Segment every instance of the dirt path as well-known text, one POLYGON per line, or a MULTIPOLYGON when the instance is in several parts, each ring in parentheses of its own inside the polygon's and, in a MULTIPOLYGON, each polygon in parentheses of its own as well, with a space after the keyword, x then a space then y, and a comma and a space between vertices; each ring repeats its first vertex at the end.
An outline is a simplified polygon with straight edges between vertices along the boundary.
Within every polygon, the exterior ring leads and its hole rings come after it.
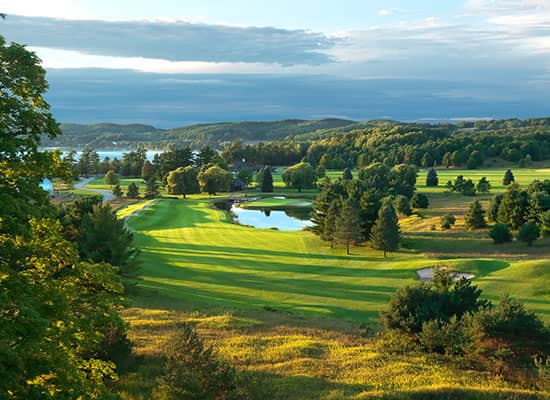
POLYGON ((116 198, 115 197, 109 190, 96 189, 85 187, 88 183, 94 179, 94 177, 89 178, 82 179, 82 180, 75 184, 75 189, 79 189, 84 190, 95 192, 103 196, 103 200, 104 202, 108 202, 116 198))

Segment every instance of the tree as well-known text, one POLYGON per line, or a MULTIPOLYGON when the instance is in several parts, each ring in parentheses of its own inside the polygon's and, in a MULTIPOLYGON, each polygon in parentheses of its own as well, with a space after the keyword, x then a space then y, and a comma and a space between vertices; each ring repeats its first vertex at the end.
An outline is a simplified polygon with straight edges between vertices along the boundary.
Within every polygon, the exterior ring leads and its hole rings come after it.
POLYGON ((218 192, 222 191, 225 192, 229 191, 230 184, 232 179, 232 174, 218 166, 213 166, 203 171, 198 174, 198 179, 201 191, 206 192, 210 195, 214 195, 218 192))
POLYGON ((119 183, 119 179, 115 172, 111 170, 110 170, 105 174, 104 179, 105 184, 112 186, 117 184, 119 183))
MULTIPOLYGON (((346 254, 350 255, 350 243, 357 243, 363 240, 364 238, 360 229, 360 222, 359 209, 349 200, 342 204, 339 215, 335 221, 334 238, 337 242, 346 244, 346 254)), ((332 208, 330 211, 335 212, 332 208)))
POLYGON ((416 182, 418 173, 418 169, 415 165, 407 164, 398 164, 393 167, 390 172, 390 185, 392 193, 390 194, 401 195, 405 196, 408 198, 412 198, 415 192, 416 188, 416 182))
POLYGON ((189 324, 183 324, 177 327, 179 332, 166 344, 164 351, 164 373, 159 377, 157 386, 154 391, 154 400, 178 400, 182 399, 197 400, 207 399, 224 400, 237 400, 247 397, 238 381, 238 377, 234 369, 215 352, 213 348, 205 345, 201 338, 196 334, 189 324))
POLYGON ((472 229, 480 229, 486 227, 485 212, 482 208, 481 203, 477 200, 471 203, 468 211, 465 216, 465 224, 467 228, 472 229))
POLYGON ((310 163, 305 162, 301 162, 290 167, 283 173, 283 180, 287 187, 291 188, 296 189, 300 192, 304 189, 312 188, 315 187, 316 176, 315 172, 313 168, 310 163))
POLYGON ((243 168, 238 172, 237 177, 240 180, 244 183, 245 187, 249 185, 252 181, 253 177, 253 171, 249 168, 243 168))
POLYGON ((395 206, 397 212, 403 215, 404 215, 408 216, 412 214, 412 208, 411 210, 410 202, 408 198, 402 195, 399 195, 395 197, 394 202, 394 208, 395 206))
POLYGON ((118 218, 109 206, 100 203, 93 206, 92 211, 83 217, 78 243, 79 251, 82 258, 95 263, 108 263, 120 267, 122 272, 127 275, 131 275, 130 273, 133 268, 133 260, 136 254, 136 250, 132 247, 133 238, 132 234, 125 228, 123 220, 118 218))
POLYGON ((145 181, 149 181, 155 174, 155 168, 151 162, 146 160, 143 164, 142 168, 141 169, 141 178, 145 181))
POLYGON ((375 162, 364 168, 359 171, 359 179, 365 183, 367 187, 386 193, 390 185, 390 174, 391 170, 385 163, 375 162))
POLYGON ((487 179, 486 177, 482 177, 477 184, 476 189, 478 192, 483 193, 487 193, 489 192, 491 188, 491 184, 490 183, 487 179))
POLYGON ((187 194, 199 193, 198 170, 190 165, 185 167, 181 167, 169 172, 167 178, 166 190, 167 194, 182 195, 185 200, 187 194))
POLYGON ((329 241, 331 245, 331 249, 334 245, 336 229, 336 222, 340 215, 341 202, 337 200, 333 200, 330 204, 325 217, 325 222, 321 232, 320 231, 320 236, 322 240, 329 241))
POLYGON ((431 187, 437 187, 439 182, 439 181, 436 170, 434 168, 430 168, 428 171, 426 179, 426 186, 431 187))
POLYGON ((429 207, 429 201, 427 196, 422 193, 415 193, 413 197, 412 196, 411 204, 413 208, 421 209, 425 209, 429 207))
POLYGON ((442 229, 451 229, 452 225, 454 225, 456 221, 456 217, 455 216, 451 214, 447 214, 447 215, 442 216, 440 220, 440 224, 442 229))
POLYGON ((513 238, 513 236, 510 230, 506 224, 498 223, 489 230, 489 235, 493 240, 495 244, 500 244, 504 243, 511 242, 513 238))
POLYGON ((529 204, 529 197, 527 191, 521 191, 517 185, 511 184, 503 196, 498 209, 497 220, 498 222, 506 224, 513 230, 518 230, 527 220, 529 204))
POLYGON ((349 168, 345 168, 342 175, 342 179, 348 180, 352 180, 353 178, 352 170, 348 167, 349 168))
POLYGON ((123 192, 122 192, 120 184, 117 183, 114 187, 112 191, 113 195, 115 195, 116 198, 121 198, 123 196, 123 192))
POLYGON ((550 235, 550 210, 544 211, 541 217, 541 223, 542 233, 546 236, 550 235))
POLYGON ((127 197, 132 198, 130 199, 135 199, 139 197, 139 189, 137 185, 133 182, 129 184, 127 190, 127 197))
POLYGON ((503 181, 503 185, 507 186, 516 181, 513 174, 511 170, 509 169, 507 169, 504 176, 503 181))
POLYGON ((144 195, 145 199, 152 199, 158 196, 160 192, 159 191, 159 186, 155 177, 153 176, 152 175, 146 183, 146 189, 144 195))
POLYGON ((528 244, 528 246, 532 246, 533 242, 540 237, 540 231, 539 227, 535 224, 531 222, 527 222, 521 226, 518 235, 518 240, 519 240, 528 244))
POLYGON ((488 217, 490 221, 496 222, 498 217, 498 212, 503 196, 502 194, 494 194, 490 199, 487 212, 487 217, 488 217))
POLYGON ((475 169, 482 165, 484 160, 483 156, 480 151, 474 150, 471 154, 467 162, 467 168, 470 169, 475 169))
POLYGON ((266 167, 261 171, 263 171, 261 185, 261 191, 264 192, 273 192, 273 179, 270 167, 266 167))
POLYGON ((387 199, 383 202, 378 214, 378 217, 375 224, 372 229, 370 239, 374 248, 384 251, 384 257, 387 257, 387 251, 391 252, 397 249, 401 240, 401 236, 398 219, 395 209, 392 202, 387 199))

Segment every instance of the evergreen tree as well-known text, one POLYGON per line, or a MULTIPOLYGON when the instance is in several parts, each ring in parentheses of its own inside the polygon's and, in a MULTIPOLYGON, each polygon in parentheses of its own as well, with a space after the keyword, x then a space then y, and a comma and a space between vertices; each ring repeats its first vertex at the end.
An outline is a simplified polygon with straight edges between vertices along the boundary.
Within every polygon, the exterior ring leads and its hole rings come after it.
POLYGON ((119 183, 119 179, 117 175, 114 171, 110 170, 108 171, 107 171, 104 177, 104 180, 105 184, 112 186, 117 184, 119 183))
POLYGON ((513 236, 510 230, 506 224, 496 223, 490 230, 489 235, 493 240, 495 244, 500 244, 513 241, 513 236))
POLYGON ((422 193, 415 193, 413 197, 412 196, 411 204, 413 208, 424 209, 428 208, 429 206, 429 201, 427 196, 422 193))
POLYGON ((353 178, 352 170, 348 167, 349 168, 345 168, 342 175, 342 179, 347 180, 352 180, 353 178))
POLYGON ((116 198, 121 198, 123 196, 123 192, 122 192, 120 184, 116 184, 113 189, 112 191, 113 195, 115 195, 116 198))
POLYGON ((395 197, 394 204, 395 207, 397 212, 404 215, 408 216, 412 214, 412 210, 410 204, 410 202, 408 198, 402 195, 399 195, 395 197))
POLYGON ((262 192, 273 192, 273 179, 270 167, 265 167, 262 174, 261 189, 262 192))
POLYGON ((146 189, 144 195, 145 199, 152 199, 158 196, 160 192, 159 191, 159 186, 154 176, 151 176, 147 181, 146 185, 146 189))
POLYGON ((491 184, 490 183, 487 179, 486 177, 482 177, 477 184, 476 189, 478 192, 483 193, 487 193, 489 192, 491 188, 491 184))
POLYGON ((340 202, 336 200, 331 202, 326 215, 323 229, 320 236, 322 240, 331 242, 331 248, 333 247, 335 238, 336 226, 336 222, 339 217, 340 213, 340 202))
POLYGON ((509 185, 514 182, 515 182, 515 179, 513 174, 511 170, 509 169, 507 169, 504 176, 503 181, 503 185, 509 185))
POLYGON ((388 251, 392 252, 398 248, 401 238, 401 234, 397 215, 392 202, 386 199, 383 203, 378 213, 378 218, 371 232, 370 239, 374 248, 384 251, 384 257, 387 257, 387 253, 388 251))
POLYGON ((497 217, 497 221, 508 225, 513 230, 517 230, 527 221, 529 202, 529 197, 527 192, 521 191, 517 185, 513 184, 508 188, 507 192, 503 195, 502 200, 499 206, 497 217))
POLYGON ((436 168, 430 168, 428 171, 426 179, 426 186, 430 187, 434 187, 438 186, 439 181, 437 173, 435 169, 436 168))
POLYGON ((540 231, 539 227, 535 224, 531 222, 527 222, 522 225, 518 233, 518 240, 519 240, 528 244, 528 246, 532 246, 533 242, 540 237, 540 231))
POLYGON ((465 223, 467 228, 472 229, 478 229, 486 227, 485 212, 482 208, 481 203, 477 200, 471 203, 468 211, 465 216, 465 223))
MULTIPOLYGON (((360 220, 359 209, 349 200, 343 203, 339 214, 335 222, 334 238, 337 242, 346 244, 346 254, 350 255, 350 244, 361 242, 364 238, 360 228, 360 220)), ((328 223, 324 226, 330 225, 328 223)))
POLYGON ((139 197, 139 189, 137 185, 133 182, 128 185, 127 193, 127 197, 130 198, 135 199, 139 197))
POLYGON ((141 178, 145 181, 149 181, 155 174, 155 168, 151 162, 147 161, 145 161, 141 169, 141 178))
POLYGON ((490 221, 496 222, 498 218, 498 212, 503 196, 502 194, 494 194, 490 199, 487 212, 487 217, 488 217, 490 221))

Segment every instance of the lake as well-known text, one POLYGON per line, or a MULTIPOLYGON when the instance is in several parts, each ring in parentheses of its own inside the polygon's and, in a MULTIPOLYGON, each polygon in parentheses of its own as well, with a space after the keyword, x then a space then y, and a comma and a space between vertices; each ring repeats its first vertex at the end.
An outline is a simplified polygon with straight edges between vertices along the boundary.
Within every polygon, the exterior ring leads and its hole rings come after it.
MULTIPOLYGON (((118 150, 95 150, 98 154, 101 162, 108 156, 111 161, 115 158, 121 160, 124 154, 133 151, 128 149, 122 149, 118 150)), ((62 155, 65 156, 72 149, 62 148, 49 147, 40 148, 41 151, 50 151, 58 149, 62 150, 62 155)), ((147 150, 147 160, 152 161, 155 155, 163 153, 163 150, 147 150)), ((80 150, 75 150, 76 154, 75 159, 79 158, 82 151, 80 150)))
POLYGON ((230 209, 233 214, 236 215, 238 222, 243 225, 249 225, 254 227, 263 229, 276 228, 283 231, 293 231, 302 229, 313 225, 309 216, 309 210, 299 210, 285 211, 265 210, 243 209, 234 204, 233 204, 230 209))

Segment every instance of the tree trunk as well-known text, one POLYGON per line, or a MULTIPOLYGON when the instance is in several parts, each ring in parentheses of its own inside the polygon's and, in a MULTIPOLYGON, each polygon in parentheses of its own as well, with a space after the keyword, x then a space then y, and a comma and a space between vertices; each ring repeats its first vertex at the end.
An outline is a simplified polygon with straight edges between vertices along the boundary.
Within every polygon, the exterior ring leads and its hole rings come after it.
POLYGON ((347 240, 346 244, 347 250, 347 255, 350 255, 350 240, 347 240))
POLYGON ((387 258, 387 251, 384 247, 384 258, 387 258))

